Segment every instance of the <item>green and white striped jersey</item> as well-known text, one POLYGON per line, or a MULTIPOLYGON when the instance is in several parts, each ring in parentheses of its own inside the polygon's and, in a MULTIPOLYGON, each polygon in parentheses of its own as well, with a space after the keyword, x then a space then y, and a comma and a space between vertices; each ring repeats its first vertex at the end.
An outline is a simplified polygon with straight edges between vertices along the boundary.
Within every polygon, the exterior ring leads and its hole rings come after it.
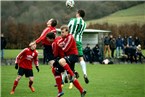
POLYGON ((82 18, 72 18, 69 23, 68 25, 70 32, 70 34, 72 34, 76 41, 81 42, 82 42, 82 38, 83 32, 86 27, 86 24, 82 18))

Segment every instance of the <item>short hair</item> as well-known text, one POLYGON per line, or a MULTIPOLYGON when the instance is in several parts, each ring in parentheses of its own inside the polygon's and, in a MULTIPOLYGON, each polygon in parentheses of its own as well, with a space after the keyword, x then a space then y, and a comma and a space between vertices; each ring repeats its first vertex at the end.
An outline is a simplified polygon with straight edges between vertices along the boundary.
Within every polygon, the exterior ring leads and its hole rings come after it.
POLYGON ((66 25, 63 25, 59 28, 62 29, 60 30, 67 29, 65 30, 69 32, 69 27, 66 25))
POLYGON ((78 10, 78 14, 83 18, 85 15, 85 11, 83 10, 78 10))
POLYGON ((57 25, 57 20, 53 19, 52 20, 51 26, 54 27, 57 25))
POLYGON ((50 32, 45 36, 50 39, 55 39, 55 33, 54 32, 50 32))

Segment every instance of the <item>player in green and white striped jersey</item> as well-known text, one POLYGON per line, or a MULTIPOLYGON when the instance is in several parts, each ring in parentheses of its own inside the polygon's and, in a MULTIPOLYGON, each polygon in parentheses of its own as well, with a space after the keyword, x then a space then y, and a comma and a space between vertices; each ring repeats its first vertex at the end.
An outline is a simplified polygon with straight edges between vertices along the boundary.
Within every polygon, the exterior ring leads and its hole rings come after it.
POLYGON ((71 33, 74 37, 76 41, 78 51, 79 55, 78 53, 79 57, 79 60, 82 67, 82 70, 84 74, 84 79, 86 83, 90 83, 89 82, 87 75, 86 68, 86 64, 83 57, 83 51, 82 42, 82 38, 83 32, 86 27, 86 23, 84 22, 83 18, 85 15, 85 11, 83 10, 78 10, 76 14, 76 18, 72 18, 70 21, 68 25, 70 31, 70 35, 71 33))

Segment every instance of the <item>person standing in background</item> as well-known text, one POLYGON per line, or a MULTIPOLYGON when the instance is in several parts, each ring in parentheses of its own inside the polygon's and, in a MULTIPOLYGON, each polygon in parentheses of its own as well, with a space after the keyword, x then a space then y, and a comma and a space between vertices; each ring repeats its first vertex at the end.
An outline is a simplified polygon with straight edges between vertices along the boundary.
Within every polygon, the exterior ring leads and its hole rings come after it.
POLYGON ((5 48, 7 43, 3 33, 1 33, 1 60, 5 59, 4 58, 4 50, 5 48))

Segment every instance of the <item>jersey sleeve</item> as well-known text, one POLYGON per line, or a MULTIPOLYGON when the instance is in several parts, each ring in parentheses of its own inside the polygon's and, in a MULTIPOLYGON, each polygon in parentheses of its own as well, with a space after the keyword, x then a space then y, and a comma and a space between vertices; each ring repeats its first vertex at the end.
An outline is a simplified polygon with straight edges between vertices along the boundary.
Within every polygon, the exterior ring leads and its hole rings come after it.
POLYGON ((42 33, 40 37, 34 41, 36 41, 36 43, 38 43, 46 37, 47 33, 47 31, 48 33, 50 29, 49 28, 45 28, 42 33))
POLYGON ((15 62, 15 63, 19 63, 21 58, 25 53, 28 49, 29 48, 26 48, 20 52, 17 56, 15 62))
POLYGON ((34 58, 34 62, 35 66, 39 66, 38 59, 38 52, 36 50, 36 54, 34 58))

